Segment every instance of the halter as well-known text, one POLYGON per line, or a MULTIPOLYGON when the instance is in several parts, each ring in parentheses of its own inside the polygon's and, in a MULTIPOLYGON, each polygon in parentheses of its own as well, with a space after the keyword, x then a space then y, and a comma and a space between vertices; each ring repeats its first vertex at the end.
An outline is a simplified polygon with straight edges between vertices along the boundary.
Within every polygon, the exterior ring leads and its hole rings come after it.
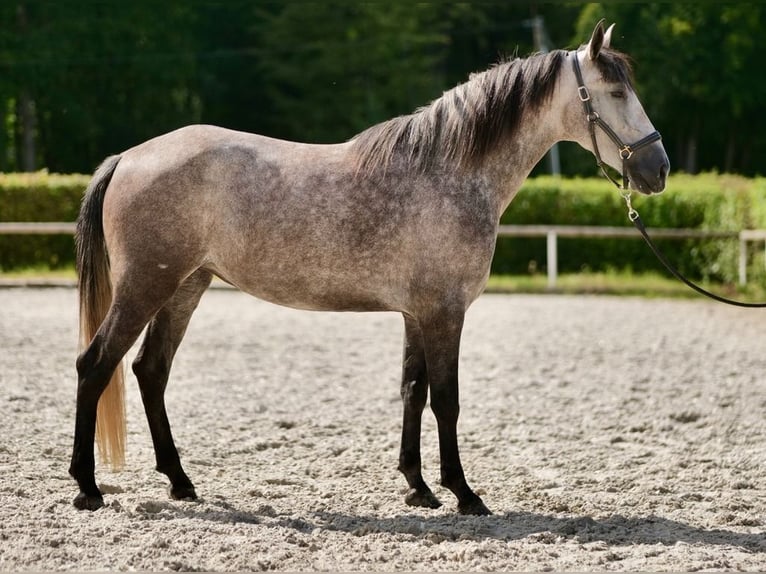
POLYGON ((604 176, 622 191, 629 193, 629 179, 627 173, 627 162, 636 151, 652 143, 661 139, 660 133, 656 130, 633 144, 625 144, 616 133, 593 109, 589 92, 585 86, 576 51, 573 60, 573 66, 578 85, 578 95, 584 107, 597 164, 604 176), (622 170, 622 186, 608 173, 601 157, 596 137, 596 126, 600 127, 617 146, 623 163, 622 170))

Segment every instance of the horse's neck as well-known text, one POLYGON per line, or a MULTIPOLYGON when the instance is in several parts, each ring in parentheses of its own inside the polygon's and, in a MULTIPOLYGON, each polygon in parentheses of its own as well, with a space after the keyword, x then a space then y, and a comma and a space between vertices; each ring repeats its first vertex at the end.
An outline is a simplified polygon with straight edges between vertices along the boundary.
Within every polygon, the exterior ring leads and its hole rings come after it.
POLYGON ((575 134, 579 129, 582 119, 577 113, 580 107, 572 106, 572 98, 576 99, 577 89, 573 74, 567 73, 569 66, 564 62, 546 102, 537 106, 528 106, 522 110, 518 125, 511 137, 501 142, 489 153, 484 162, 485 177, 493 189, 491 193, 495 196, 495 202, 498 207, 498 218, 511 202, 532 170, 552 147, 556 143, 563 140, 577 141, 575 134))
POLYGON ((562 139, 561 132, 561 122, 557 106, 552 106, 545 110, 525 117, 522 126, 514 138, 499 146, 488 156, 484 165, 488 179, 496 197, 496 204, 499 210, 498 217, 509 205, 534 167, 554 144, 562 139))

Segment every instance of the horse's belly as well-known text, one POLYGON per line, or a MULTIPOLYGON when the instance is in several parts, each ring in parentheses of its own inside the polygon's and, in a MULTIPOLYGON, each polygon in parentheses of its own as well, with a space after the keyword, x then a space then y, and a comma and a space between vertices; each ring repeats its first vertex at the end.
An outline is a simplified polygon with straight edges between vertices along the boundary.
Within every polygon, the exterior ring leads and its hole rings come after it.
POLYGON ((224 266, 209 266, 212 271, 239 289, 258 298, 272 303, 297 309, 327 311, 370 311, 403 310, 405 303, 402 291, 387 278, 378 274, 374 276, 367 271, 354 274, 352 269, 338 270, 308 267, 298 270, 289 265, 284 264, 271 267, 259 263, 234 269, 224 266))

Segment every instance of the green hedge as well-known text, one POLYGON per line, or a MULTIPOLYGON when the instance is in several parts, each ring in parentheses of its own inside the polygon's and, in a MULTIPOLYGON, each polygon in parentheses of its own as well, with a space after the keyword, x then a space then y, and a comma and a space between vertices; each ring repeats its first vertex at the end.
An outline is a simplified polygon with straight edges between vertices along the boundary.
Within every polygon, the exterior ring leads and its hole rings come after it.
MULTIPOLYGON (((748 179, 730 175, 705 174, 697 176, 673 175, 664 194, 650 197, 635 195, 633 203, 648 227, 664 227, 738 231, 747 228, 766 228, 766 178, 748 179)), ((562 179, 544 176, 528 180, 503 216, 501 223, 630 226, 623 201, 613 186, 604 179, 562 179)), ((63 175, 40 172, 33 174, 0 174, 0 221, 75 221, 81 197, 90 175, 63 175)), ((659 265, 642 241, 626 239, 575 239, 559 238, 559 271, 626 269, 636 271, 657 270, 659 265)), ((694 276, 732 281, 736 280, 738 244, 735 240, 667 240, 658 242, 667 255, 684 271, 694 276)), ((63 267, 73 265, 74 250, 71 236, 16 236, 0 235, 0 271, 32 266, 63 267)), ((543 272, 545 265, 545 239, 508 238, 499 239, 492 272, 522 274, 532 271, 543 272)), ((754 270, 763 269, 762 255, 758 255, 754 270)))
MULTIPOLYGON (((766 178, 751 179, 730 175, 706 174, 691 176, 682 174, 671 176, 666 190, 662 195, 648 196, 634 195, 633 204, 648 227, 684 228, 735 231, 750 228, 766 228, 766 178)), ((603 179, 561 179, 543 176, 528 180, 502 217, 502 223, 619 226, 631 227, 624 202, 613 185, 603 179)), ((576 239, 558 238, 559 271, 630 269, 637 272, 663 269, 641 239, 576 239)), ((738 241, 725 239, 705 240, 657 240, 658 245, 681 270, 697 278, 709 278, 732 282, 737 276, 738 241)), ((493 269, 494 273, 526 273, 534 269, 542 271, 545 265, 545 239, 499 238, 493 269)), ((761 254, 760 261, 753 269, 763 269, 761 254)))
MULTIPOLYGON (((77 216, 82 195, 90 176, 49 174, 45 171, 29 174, 0 174, 0 221, 32 222, 37 221, 74 221, 77 216)), ((0 235, 0 271, 35 266, 47 267, 53 269, 70 266, 74 264, 74 247, 72 235, 0 235)))

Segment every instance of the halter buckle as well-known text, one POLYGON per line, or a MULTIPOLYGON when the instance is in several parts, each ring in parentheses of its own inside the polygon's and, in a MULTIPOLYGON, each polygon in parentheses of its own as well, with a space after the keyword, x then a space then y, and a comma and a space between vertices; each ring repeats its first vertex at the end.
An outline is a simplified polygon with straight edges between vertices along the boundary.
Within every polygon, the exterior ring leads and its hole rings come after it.
POLYGON ((586 102, 590 100, 590 97, 589 92, 586 86, 583 85, 578 87, 578 94, 579 98, 582 102, 586 102))
POLYGON ((621 159, 626 160, 630 159, 630 158, 633 154, 633 150, 629 145, 625 145, 619 150, 619 154, 621 158, 621 159))
POLYGON ((586 117, 588 121, 592 123, 597 122, 600 118, 598 112, 592 111, 588 113, 586 117))

